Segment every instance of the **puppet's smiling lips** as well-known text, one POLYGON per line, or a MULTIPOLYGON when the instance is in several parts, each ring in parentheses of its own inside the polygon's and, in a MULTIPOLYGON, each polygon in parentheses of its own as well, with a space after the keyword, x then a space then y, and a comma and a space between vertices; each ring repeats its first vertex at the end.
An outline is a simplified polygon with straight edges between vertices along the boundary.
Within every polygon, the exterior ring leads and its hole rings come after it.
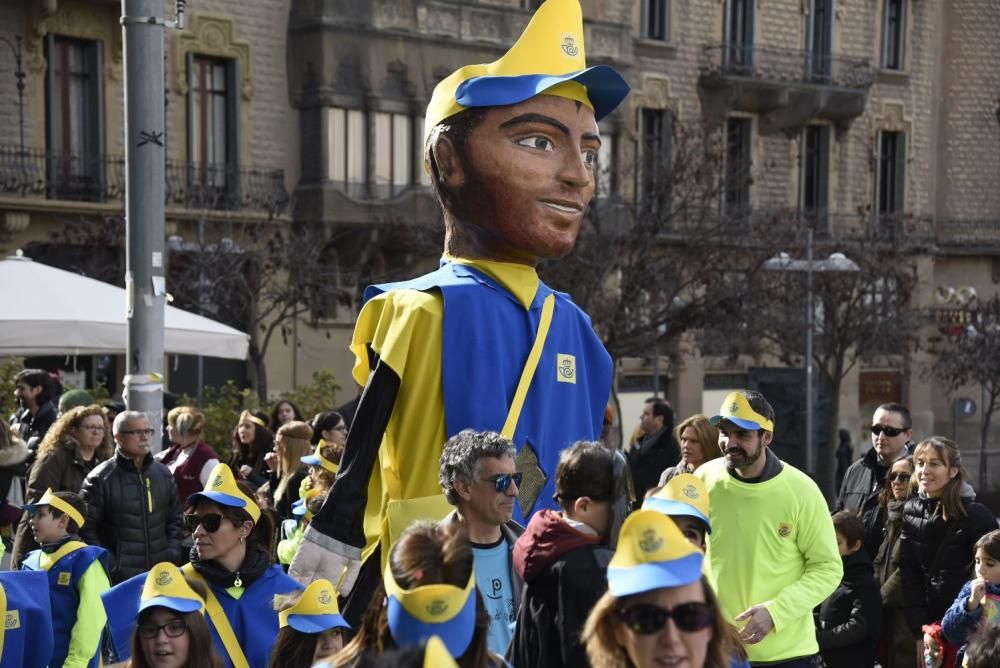
POLYGON ((541 204, 558 212, 571 215, 578 215, 583 212, 583 208, 579 205, 571 202, 561 201, 542 200, 541 204))

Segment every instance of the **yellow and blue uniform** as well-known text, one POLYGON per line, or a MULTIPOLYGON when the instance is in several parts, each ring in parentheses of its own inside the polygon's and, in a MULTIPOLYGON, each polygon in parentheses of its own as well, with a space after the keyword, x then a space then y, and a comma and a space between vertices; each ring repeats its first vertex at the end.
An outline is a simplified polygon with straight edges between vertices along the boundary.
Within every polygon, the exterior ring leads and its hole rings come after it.
POLYGON ((0 572, 0 618, 3 622, 0 632, 0 668, 44 668, 49 665, 53 647, 52 609, 48 593, 48 580, 46 574, 38 571, 16 571, 12 572, 0 572))
POLYGON ((101 637, 106 619, 100 596, 110 588, 108 554, 105 549, 70 540, 53 552, 47 553, 40 549, 31 552, 22 564, 22 571, 46 571, 48 578, 54 642, 51 664, 76 668, 87 666, 93 668, 100 665, 99 653, 101 637))

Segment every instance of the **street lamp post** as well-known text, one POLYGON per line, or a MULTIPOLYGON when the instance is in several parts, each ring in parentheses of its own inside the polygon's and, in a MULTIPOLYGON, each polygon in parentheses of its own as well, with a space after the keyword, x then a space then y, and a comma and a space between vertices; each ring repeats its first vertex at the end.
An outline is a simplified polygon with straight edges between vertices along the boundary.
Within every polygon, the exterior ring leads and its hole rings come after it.
POLYGON ((806 335, 804 368, 806 380, 806 469, 809 476, 815 476, 815 450, 814 413, 815 395, 813 354, 815 322, 813 271, 860 272, 858 265, 841 253, 833 253, 826 259, 814 261, 813 244, 813 231, 810 227, 807 231, 806 244, 806 260, 794 260, 786 253, 782 253, 765 261, 762 268, 773 271, 804 271, 806 275, 807 290, 806 295, 806 335))

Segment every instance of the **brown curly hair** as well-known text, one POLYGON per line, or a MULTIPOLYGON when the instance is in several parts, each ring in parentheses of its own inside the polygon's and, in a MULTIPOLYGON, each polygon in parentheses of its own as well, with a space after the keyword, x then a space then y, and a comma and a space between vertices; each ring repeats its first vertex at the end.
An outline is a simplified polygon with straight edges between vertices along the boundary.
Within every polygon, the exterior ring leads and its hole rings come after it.
POLYGON ((103 439, 96 451, 96 455, 102 460, 110 458, 114 452, 114 448, 111 431, 111 427, 101 406, 94 404, 73 408, 59 417, 46 434, 39 447, 38 458, 42 459, 59 447, 77 447, 80 440, 80 428, 84 419, 95 415, 101 417, 105 430, 103 439))

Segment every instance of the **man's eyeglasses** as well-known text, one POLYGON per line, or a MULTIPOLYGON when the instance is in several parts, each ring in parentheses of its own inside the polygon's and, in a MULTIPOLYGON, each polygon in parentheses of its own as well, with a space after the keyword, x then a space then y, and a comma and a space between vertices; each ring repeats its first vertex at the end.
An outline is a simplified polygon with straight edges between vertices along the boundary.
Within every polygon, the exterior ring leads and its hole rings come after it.
POLYGON ((504 493, 509 489, 512 482, 517 486, 520 487, 522 480, 523 474, 519 472, 518 473, 508 474, 498 474, 489 479, 494 485, 496 492, 500 493, 504 493))
POLYGON ((875 424, 870 427, 870 430, 873 435, 877 436, 883 433, 888 437, 892 438, 904 433, 904 429, 897 428, 875 424))
POLYGON ((185 526, 189 532, 193 533, 200 524, 208 534, 214 533, 220 528, 223 517, 221 514, 211 514, 199 515, 192 513, 185 513, 183 516, 185 526))
POLYGON ((155 430, 150 428, 151 429, 144 429, 122 430, 117 433, 125 435, 143 435, 147 437, 152 436, 155 432, 155 430))
POLYGON ((702 602, 689 602, 668 609, 652 604, 638 604, 619 610, 619 614, 629 629, 642 635, 649 635, 661 631, 665 626, 668 620, 672 618, 677 628, 684 632, 694 632, 702 630, 713 624, 714 612, 709 604, 702 602))
POLYGON ((140 636, 145 639, 156 639, 161 629, 168 638, 176 638, 182 636, 187 629, 186 622, 182 619, 173 619, 162 626, 150 622, 139 625, 138 629, 140 636))
POLYGON ((903 482, 908 482, 911 478, 911 474, 902 472, 898 472, 890 474, 889 478, 890 482, 894 482, 898 481, 903 482))

